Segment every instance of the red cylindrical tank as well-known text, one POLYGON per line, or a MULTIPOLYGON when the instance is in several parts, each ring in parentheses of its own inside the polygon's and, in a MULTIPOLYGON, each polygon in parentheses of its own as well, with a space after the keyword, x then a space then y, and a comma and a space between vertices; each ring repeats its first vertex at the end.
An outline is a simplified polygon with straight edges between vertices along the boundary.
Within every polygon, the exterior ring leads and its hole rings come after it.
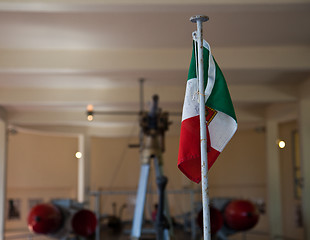
MULTIPOLYGON (((215 234, 216 232, 220 230, 223 225, 224 221, 221 212, 217 209, 211 206, 210 209, 210 217, 211 231, 211 235, 215 234)), ((197 223, 202 230, 203 228, 203 210, 201 210, 198 214, 197 219, 197 223)))
POLYGON ((96 228, 97 222, 97 220, 95 214, 89 210, 83 209, 84 210, 80 210, 73 216, 72 221, 72 228, 75 233, 82 236, 87 237, 88 237, 94 233, 96 228))
POLYGON ((229 203, 226 207, 224 213, 224 219, 227 225, 232 229, 241 231, 243 230, 247 230, 253 228, 257 223, 259 219, 259 213, 257 207, 251 202, 247 200, 234 200, 229 203))
POLYGON ((61 227, 63 220, 62 214, 59 208, 54 205, 47 203, 43 204, 39 204, 33 207, 30 212, 28 216, 28 226, 29 230, 35 233, 40 234, 50 234, 55 232, 61 227))

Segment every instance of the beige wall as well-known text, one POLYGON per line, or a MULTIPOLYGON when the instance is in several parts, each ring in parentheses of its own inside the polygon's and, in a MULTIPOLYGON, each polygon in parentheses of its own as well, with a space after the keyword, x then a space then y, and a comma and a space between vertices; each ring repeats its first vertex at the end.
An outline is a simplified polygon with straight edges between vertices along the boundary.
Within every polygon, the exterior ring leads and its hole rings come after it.
MULTIPOLYGON (((266 160, 265 153, 266 155, 265 133, 252 130, 245 131, 237 131, 235 135, 226 147, 210 171, 210 193, 211 197, 230 197, 250 200, 259 203, 266 201, 266 160)), ((268 232, 268 211, 266 214, 260 215, 260 219, 258 225, 252 230, 262 232, 268 232)), ((263 239, 261 235, 259 239, 263 239)), ((253 237, 251 234, 251 240, 253 237)))
POLYGON ((44 201, 49 201, 56 198, 73 198, 76 196, 77 180, 77 161, 74 154, 77 150, 77 138, 22 133, 18 133, 13 135, 9 135, 8 153, 7 196, 8 199, 19 199, 21 212, 20 219, 6 220, 6 230, 23 229, 27 228, 27 218, 29 210, 29 199, 41 199, 44 201))
MULTIPOLYGON (((8 198, 18 198, 22 200, 22 221, 7 221, 6 229, 26 228, 25 220, 27 215, 29 198, 41 198, 45 201, 58 197, 76 197, 77 181, 77 161, 74 156, 78 145, 77 138, 18 133, 9 137, 8 182, 8 198)), ((210 171, 209 177, 210 185, 210 197, 230 197, 248 199, 255 201, 266 201, 266 187, 265 133, 252 130, 239 130, 235 135, 210 171)), ((128 148, 128 143, 137 143, 138 138, 134 136, 130 138, 105 138, 93 137, 91 141, 91 190, 136 190, 139 178, 140 165, 139 158, 139 152, 137 148, 128 148)), ((282 182, 289 185, 284 187, 283 196, 285 234, 292 237, 301 236, 301 230, 295 227, 294 222, 296 201, 292 197, 291 154, 289 137, 296 124, 290 123, 280 126, 281 137, 286 139, 288 148, 280 151, 281 165, 282 182)), ((169 177, 168 189, 182 189, 190 187, 199 191, 201 186, 193 183, 183 176, 177 167, 177 158, 179 142, 179 136, 166 136, 166 151, 163 156, 164 164, 164 174, 169 177)), ((123 218, 130 219, 133 214, 135 195, 121 195, 117 196, 103 196, 101 209, 102 213, 113 214, 112 202, 116 202, 118 210, 121 205, 126 203, 128 207, 124 210, 123 218)), ((189 194, 180 194, 169 196, 171 214, 175 216, 186 213, 190 210, 189 194)), ((268 210, 267 213, 261 216, 259 223, 253 231, 268 232, 268 210)), ((147 197, 147 211, 151 212, 153 204, 157 201, 157 195, 147 197)), ((156 190, 154 170, 150 174, 150 181, 153 189, 156 190)), ((265 236, 256 236, 249 235, 253 239, 269 239, 265 236)), ((241 234, 237 234, 232 239, 242 239, 241 234)), ((200 201, 199 193, 195 200, 200 201)), ((94 202, 93 196, 90 203, 94 202)))

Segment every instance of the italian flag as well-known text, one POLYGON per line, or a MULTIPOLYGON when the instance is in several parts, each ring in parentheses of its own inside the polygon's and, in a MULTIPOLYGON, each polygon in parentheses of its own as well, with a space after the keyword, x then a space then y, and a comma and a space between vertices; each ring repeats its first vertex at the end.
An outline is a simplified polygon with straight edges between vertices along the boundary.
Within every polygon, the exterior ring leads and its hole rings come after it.
MULTIPOLYGON (((208 168, 212 166, 219 155, 237 130, 237 122, 233 106, 224 76, 212 55, 209 44, 205 41, 203 41, 204 75, 205 93, 205 103, 207 130, 207 146, 208 168)), ((198 81, 196 71, 196 66, 195 47, 193 51, 187 80, 185 98, 183 108, 178 159, 178 167, 188 178, 197 183, 201 182, 201 168, 200 145, 200 130, 198 81)))

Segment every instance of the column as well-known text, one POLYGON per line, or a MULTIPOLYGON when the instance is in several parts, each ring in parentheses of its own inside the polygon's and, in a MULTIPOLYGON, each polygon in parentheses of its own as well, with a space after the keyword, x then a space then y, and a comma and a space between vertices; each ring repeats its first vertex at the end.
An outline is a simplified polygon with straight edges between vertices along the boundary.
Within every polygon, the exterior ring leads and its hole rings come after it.
POLYGON ((305 98, 300 100, 299 105, 299 123, 300 143, 300 147, 301 165, 303 180, 302 203, 303 222, 305 234, 305 239, 310 240, 310 190, 310 133, 310 98, 308 99, 305 98))
POLYGON ((80 134, 78 138, 78 151, 82 153, 82 157, 78 160, 78 194, 77 198, 78 202, 85 202, 89 201, 87 195, 90 190, 90 143, 91 137, 87 134, 80 134))
POLYGON ((4 240, 5 222, 5 214, 6 194, 6 186, 7 158, 7 125, 5 117, 5 111, 0 106, 0 240, 4 240))
POLYGON ((281 186, 280 163, 279 154, 279 150, 277 145, 278 135, 278 124, 277 120, 271 119, 267 119, 266 126, 266 135, 267 165, 267 191, 268 195, 267 208, 269 219, 269 223, 270 229, 271 239, 273 239, 277 236, 283 236, 282 225, 282 209, 281 186))

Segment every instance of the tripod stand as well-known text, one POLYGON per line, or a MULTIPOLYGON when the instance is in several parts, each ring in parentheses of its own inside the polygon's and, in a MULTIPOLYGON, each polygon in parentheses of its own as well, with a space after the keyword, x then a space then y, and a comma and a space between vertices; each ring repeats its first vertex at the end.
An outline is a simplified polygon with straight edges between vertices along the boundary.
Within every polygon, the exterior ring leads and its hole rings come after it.
MULTIPOLYGON (((168 114, 158 110, 158 97, 156 94, 153 98, 153 105, 149 113, 143 112, 140 116, 140 123, 145 139, 145 143, 141 147, 140 161, 141 161, 140 175, 137 193, 131 236, 131 240, 136 240, 141 237, 143 221, 143 216, 146 197, 148 183, 151 164, 151 160, 153 160, 155 170, 156 178, 159 179, 163 177, 162 164, 162 153, 164 150, 164 133, 168 128, 168 114)), ((169 240, 172 231, 172 227, 169 228, 159 220, 164 221, 162 216, 164 215, 170 226, 171 226, 171 222, 168 209, 168 204, 164 197, 164 187, 161 187, 160 195, 162 200, 158 203, 161 204, 158 210, 162 211, 157 217, 156 232, 157 240, 169 240)))

